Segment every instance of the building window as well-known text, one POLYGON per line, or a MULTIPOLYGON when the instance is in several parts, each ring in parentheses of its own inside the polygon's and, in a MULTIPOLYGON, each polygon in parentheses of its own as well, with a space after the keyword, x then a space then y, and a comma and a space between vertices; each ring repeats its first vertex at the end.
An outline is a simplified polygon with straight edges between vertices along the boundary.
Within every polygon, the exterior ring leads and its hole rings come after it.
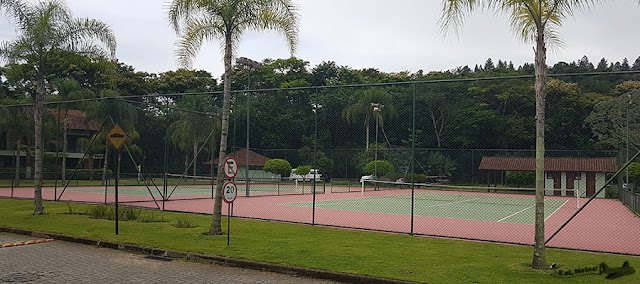
POLYGON ((575 176, 575 180, 581 180, 581 173, 577 173, 575 176))
POLYGON ((553 179, 553 176, 551 172, 547 172, 546 174, 546 178, 549 179, 553 179))

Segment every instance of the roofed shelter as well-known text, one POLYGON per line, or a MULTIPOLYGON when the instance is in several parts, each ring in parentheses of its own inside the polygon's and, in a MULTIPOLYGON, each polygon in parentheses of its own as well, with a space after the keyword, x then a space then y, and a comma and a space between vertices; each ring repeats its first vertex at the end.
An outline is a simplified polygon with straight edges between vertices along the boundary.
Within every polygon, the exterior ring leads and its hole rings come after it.
MULTIPOLYGON (((557 157, 549 157, 545 159, 545 195, 564 196, 571 196, 590 197, 594 195, 597 189, 605 185, 607 173, 613 173, 617 171, 617 159, 613 157, 581 158, 557 157)), ((502 177, 506 171, 535 172, 535 158, 519 157, 491 157, 483 156, 480 165, 478 169, 493 172, 500 172, 502 177)), ((602 198, 606 195, 604 191, 596 197, 602 198)))
MULTIPOLYGON (((270 158, 259 154, 253 151, 243 148, 234 152, 227 154, 227 157, 234 157, 237 162, 238 166, 238 173, 236 177, 242 179, 246 178, 247 161, 246 157, 248 152, 248 161, 249 177, 253 179, 254 178, 267 178, 271 179, 279 177, 271 173, 266 172, 262 170, 265 164, 270 158)), ((217 158, 213 160, 214 166, 217 166, 219 163, 219 159, 217 158)), ((204 162, 205 165, 211 165, 211 161, 206 161, 208 162, 204 162)))

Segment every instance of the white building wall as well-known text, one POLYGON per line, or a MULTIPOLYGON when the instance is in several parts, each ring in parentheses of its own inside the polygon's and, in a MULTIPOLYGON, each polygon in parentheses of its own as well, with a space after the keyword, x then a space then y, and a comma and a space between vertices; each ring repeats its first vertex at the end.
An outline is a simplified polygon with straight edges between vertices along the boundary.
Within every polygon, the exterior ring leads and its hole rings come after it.
POLYGON ((553 193, 554 189, 553 190, 554 185, 554 181, 553 179, 549 177, 547 172, 545 172, 545 195, 551 195, 552 197, 553 193))
MULTIPOLYGON (((596 173, 595 176, 596 181, 595 182, 595 190, 596 192, 605 185, 606 181, 606 177, 605 173, 596 173)), ((599 198, 604 198, 606 193, 606 189, 601 192, 601 193, 596 196, 599 198)))

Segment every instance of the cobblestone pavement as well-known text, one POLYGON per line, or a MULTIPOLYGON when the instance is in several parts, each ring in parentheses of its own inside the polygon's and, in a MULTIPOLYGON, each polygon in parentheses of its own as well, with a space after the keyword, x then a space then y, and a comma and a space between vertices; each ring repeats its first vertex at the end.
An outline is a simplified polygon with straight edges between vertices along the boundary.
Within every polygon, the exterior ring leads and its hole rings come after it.
MULTIPOLYGON (((23 283, 297 283, 337 283, 329 281, 305 278, 282 274, 209 264, 193 263, 177 261, 167 261, 148 259, 143 255, 133 254, 115 250, 59 241, 0 248, 0 283, 19 283, 21 279, 23 283)), ((12 243, 39 239, 33 237, 0 233, 0 244, 12 243)))

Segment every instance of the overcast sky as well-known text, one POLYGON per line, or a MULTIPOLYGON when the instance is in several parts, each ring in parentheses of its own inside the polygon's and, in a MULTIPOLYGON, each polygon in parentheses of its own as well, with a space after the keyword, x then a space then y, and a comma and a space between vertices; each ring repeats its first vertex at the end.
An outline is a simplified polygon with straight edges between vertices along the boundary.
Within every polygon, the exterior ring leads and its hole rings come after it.
MULTIPOLYGON (((525 62, 533 62, 533 45, 521 43, 511 32, 505 16, 484 12, 477 12, 467 20, 457 36, 453 33, 446 37, 440 31, 438 24, 442 4, 441 0, 294 0, 299 6, 300 20, 300 43, 295 56, 310 62, 311 68, 323 61, 334 61, 341 66, 349 66, 355 69, 373 67, 385 72, 450 70, 458 66, 482 64, 489 58, 511 61, 517 66, 525 62)), ((118 39, 117 57, 120 61, 132 66, 138 71, 161 72, 177 69, 174 56, 176 36, 169 27, 166 17, 166 0, 66 0, 76 17, 87 17, 101 20, 111 25, 118 39)), ((595 65, 603 56, 610 61, 620 61, 626 57, 632 63, 640 54, 640 8, 636 0, 619 0, 602 4, 589 11, 578 11, 573 18, 567 19, 561 31, 566 46, 549 52, 547 64, 552 65, 559 61, 575 61, 586 55, 595 65)), ((243 38, 236 56, 249 58, 260 61, 266 58, 288 58, 290 54, 282 36, 268 33, 248 33, 243 38)), ((195 62, 194 68, 209 71, 217 78, 224 72, 219 42, 211 42, 204 45, 195 62)), ((11 40, 15 35, 15 30, 4 20, 0 20, 0 40, 11 40)))

